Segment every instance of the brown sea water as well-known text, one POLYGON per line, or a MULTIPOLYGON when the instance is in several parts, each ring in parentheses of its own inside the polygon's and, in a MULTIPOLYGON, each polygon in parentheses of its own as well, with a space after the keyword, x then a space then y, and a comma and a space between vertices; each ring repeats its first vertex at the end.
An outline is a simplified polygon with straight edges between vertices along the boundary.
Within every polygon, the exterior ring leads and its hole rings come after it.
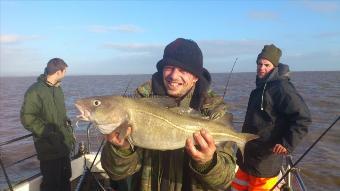
MULTIPOLYGON (((291 73, 291 78, 297 89, 311 110, 313 123, 310 127, 309 134, 293 153, 293 161, 296 161, 304 152, 340 114, 340 72, 295 72, 291 73)), ((338 122, 302 160, 298 165, 301 170, 302 176, 308 190, 340 190, 340 150, 338 146, 340 143, 340 125, 338 122)), ((66 105, 69 117, 74 119, 77 113, 73 104, 77 98, 99 95, 108 95, 115 94, 120 95, 124 93, 127 88, 127 93, 132 93, 137 86, 149 79, 151 75, 126 75, 120 76, 117 75, 113 76, 67 76, 63 82, 62 86, 64 90, 66 105)), ((19 114, 25 91, 32 83, 36 81, 36 77, 1 77, 0 82, 0 143, 28 134, 29 132, 24 129, 20 123, 19 114)), ((0 147, 1 158, 5 165, 11 181, 17 182, 34 174, 39 172, 39 164, 36 158, 34 157, 16 165, 11 165, 16 161, 34 154, 35 152, 32 141, 32 137, 18 142, 0 147)), ((230 106, 230 111, 233 113, 235 121, 243 122, 250 92, 255 86, 255 73, 234 73, 231 78, 225 98, 225 100, 230 106)), ((213 79, 212 88, 218 93, 222 95, 228 74, 212 74, 213 79)), ((81 124, 75 131, 77 140, 85 140, 85 130, 86 124, 81 124)), ((94 148, 101 142, 101 137, 96 130, 91 130, 91 140, 94 148)), ((0 175, 0 190, 7 186, 3 172, 1 170, 0 175)), ((236 123, 238 130, 242 123, 236 123)))

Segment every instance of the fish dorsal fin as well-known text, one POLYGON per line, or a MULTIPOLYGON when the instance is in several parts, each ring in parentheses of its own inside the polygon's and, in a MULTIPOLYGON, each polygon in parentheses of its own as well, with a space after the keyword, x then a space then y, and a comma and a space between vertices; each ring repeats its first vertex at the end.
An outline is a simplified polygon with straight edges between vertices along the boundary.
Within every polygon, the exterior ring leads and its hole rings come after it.
POLYGON ((188 117, 196 118, 200 119, 209 120, 213 122, 221 124, 224 126, 228 126, 232 125, 233 117, 233 115, 232 114, 227 112, 222 116, 213 116, 216 118, 214 118, 207 116, 202 115, 201 112, 189 107, 177 107, 173 108, 170 108, 170 110, 181 115, 190 116, 188 117))
POLYGON ((209 117, 207 117, 203 116, 200 112, 192 108, 188 107, 177 107, 173 108, 170 108, 170 110, 178 114, 191 117, 194 118, 205 119, 209 119, 209 117))
POLYGON ((137 98, 141 101, 145 102, 147 104, 158 106, 158 107, 171 108, 177 107, 178 104, 177 103, 175 99, 167 96, 151 96, 149 97, 137 98))

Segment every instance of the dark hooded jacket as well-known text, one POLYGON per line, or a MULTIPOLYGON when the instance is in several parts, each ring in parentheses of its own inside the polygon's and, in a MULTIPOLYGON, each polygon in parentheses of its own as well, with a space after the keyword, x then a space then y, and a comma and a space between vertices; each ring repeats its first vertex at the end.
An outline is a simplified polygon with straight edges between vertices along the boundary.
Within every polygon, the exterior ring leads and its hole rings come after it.
POLYGON ((71 126, 67 123, 67 119, 63 91, 59 85, 52 85, 47 82, 45 75, 41 75, 33 85, 27 90, 21 110, 20 114, 21 118, 21 122, 25 128, 33 133, 34 142, 38 157, 39 160, 51 160, 69 156, 70 151, 74 142, 74 138, 72 133, 71 126))
POLYGON ((287 65, 280 64, 264 79, 256 79, 256 88, 251 92, 249 100, 244 124, 241 132, 257 134, 261 138, 250 141, 246 144, 244 154, 244 161, 238 151, 237 157, 237 163, 242 170, 253 176, 260 177, 272 177, 278 175, 283 161, 283 155, 273 154, 272 150, 275 144, 282 144, 291 153, 306 135, 308 131, 308 127, 311 122, 311 118, 309 110, 303 99, 297 92, 289 78, 289 69, 287 65))
MULTIPOLYGON (((234 176, 235 168, 235 163, 232 150, 231 145, 222 147, 217 149, 213 159, 209 164, 203 165, 195 164, 186 153, 184 148, 168 151, 162 151, 136 148, 135 151, 118 149, 114 145, 107 143, 103 149, 101 159, 101 164, 112 180, 119 180, 131 176, 132 180, 131 182, 132 188, 129 190, 138 191, 191 191, 189 190, 202 191, 224 189, 228 187, 234 176)), ((202 115, 214 119, 218 118, 226 113, 226 106, 221 97, 217 96, 209 90, 210 80, 210 75, 206 71, 204 79, 200 79, 196 85, 195 89, 188 93, 177 105, 181 107, 189 107, 196 108, 200 111, 202 115), (192 100, 197 96, 196 101, 192 100)), ((152 80, 142 85, 136 90, 136 94, 142 97, 147 97, 155 95, 166 95, 165 89, 162 84, 163 80, 160 71, 152 75, 152 80)))

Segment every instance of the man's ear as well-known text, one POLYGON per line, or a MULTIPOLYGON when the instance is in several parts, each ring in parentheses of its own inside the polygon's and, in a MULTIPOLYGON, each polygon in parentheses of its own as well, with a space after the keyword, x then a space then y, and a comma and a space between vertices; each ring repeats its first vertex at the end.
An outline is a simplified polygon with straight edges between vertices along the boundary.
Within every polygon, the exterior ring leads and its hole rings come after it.
POLYGON ((194 79, 193 80, 195 84, 198 80, 198 77, 194 76, 194 79))
POLYGON ((58 70, 54 73, 59 76, 60 75, 62 71, 60 70, 58 70))

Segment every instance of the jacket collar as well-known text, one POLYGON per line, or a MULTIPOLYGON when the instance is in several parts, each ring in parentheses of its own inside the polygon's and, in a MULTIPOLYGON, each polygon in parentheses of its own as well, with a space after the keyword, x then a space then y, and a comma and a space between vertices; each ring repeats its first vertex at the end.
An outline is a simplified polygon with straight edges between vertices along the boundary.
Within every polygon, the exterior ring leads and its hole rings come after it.
POLYGON ((61 85, 61 81, 59 81, 55 84, 53 84, 48 81, 47 80, 47 76, 45 74, 41 74, 38 78, 37 81, 41 82, 48 86, 49 87, 59 87, 61 85))
POLYGON ((259 87, 260 87, 266 83, 277 80, 280 80, 285 79, 290 80, 290 75, 289 77, 290 72, 289 70, 289 66, 285 64, 279 63, 278 67, 275 67, 273 71, 269 74, 265 78, 261 79, 257 77, 256 78, 256 86, 259 87))

